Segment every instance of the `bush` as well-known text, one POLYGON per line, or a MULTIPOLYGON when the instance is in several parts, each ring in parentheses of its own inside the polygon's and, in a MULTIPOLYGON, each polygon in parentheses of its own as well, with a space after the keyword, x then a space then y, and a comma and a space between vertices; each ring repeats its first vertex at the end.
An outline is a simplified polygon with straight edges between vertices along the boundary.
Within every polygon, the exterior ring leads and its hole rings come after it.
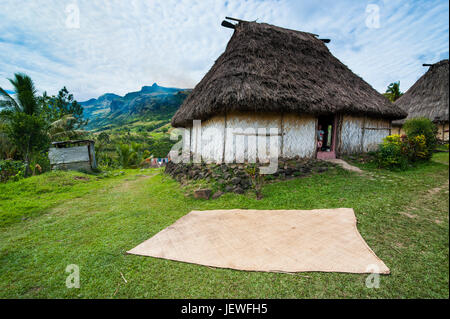
POLYGON ((103 170, 104 169, 112 168, 117 166, 115 162, 112 154, 105 152, 97 152, 96 154, 96 158, 99 168, 100 166, 103 170))
POLYGON ((379 145, 379 148, 376 159, 379 167, 394 168, 405 170, 408 166, 410 164, 418 161, 429 160, 429 151, 426 144, 426 139, 424 135, 420 135, 409 137, 405 135, 390 135, 383 139, 383 143, 379 145))
POLYGON ((418 135, 416 136, 408 137, 407 142, 408 143, 407 147, 408 157, 409 161, 414 162, 422 160, 427 160, 431 158, 432 150, 431 153, 427 147, 425 135, 418 135))
POLYGON ((395 135, 391 135, 383 139, 383 143, 379 145, 379 149, 377 153, 376 160, 379 167, 390 168, 397 168, 403 170, 405 170, 408 166, 410 154, 409 153, 408 144, 406 141, 406 136, 395 135))
POLYGON ((425 118, 415 118, 413 119, 407 120, 403 126, 403 128, 410 141, 414 143, 420 143, 418 140, 414 141, 415 138, 422 135, 425 139, 425 146, 427 150, 426 154, 422 154, 425 157, 419 156, 419 158, 428 160, 431 159, 432 154, 436 147, 437 143, 437 128, 429 119, 425 118))
POLYGON ((424 118, 417 118, 406 121, 403 127, 407 135, 393 135, 387 136, 379 146, 376 159, 379 167, 405 169, 407 168, 409 164, 420 161, 426 161, 430 160, 437 144, 437 137, 436 139, 437 130, 436 126, 428 119, 424 118))
POLYGON ((132 163, 133 159, 135 156, 135 154, 130 146, 126 144, 119 144, 117 147, 118 161, 121 167, 124 168, 129 168, 132 163))
POLYGON ((26 166, 24 162, 20 161, 8 160, 0 160, 0 182, 5 182, 11 179, 14 180, 18 180, 24 177, 25 173, 26 166))
POLYGON ((44 151, 46 152, 41 152, 35 155, 35 159, 34 157, 32 164, 31 162, 31 168, 33 172, 33 176, 40 173, 47 172, 51 170, 50 162, 48 156, 48 151, 44 151))

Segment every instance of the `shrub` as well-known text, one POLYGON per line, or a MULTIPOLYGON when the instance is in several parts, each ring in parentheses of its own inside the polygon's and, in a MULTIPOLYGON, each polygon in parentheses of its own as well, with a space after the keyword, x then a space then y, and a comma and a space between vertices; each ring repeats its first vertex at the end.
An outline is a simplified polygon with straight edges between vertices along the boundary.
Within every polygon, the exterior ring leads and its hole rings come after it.
POLYGON ((408 138, 407 140, 408 144, 408 159, 412 162, 413 162, 421 160, 426 160, 432 157, 428 155, 432 153, 427 149, 426 139, 424 135, 416 135, 418 136, 413 136, 408 138))
POLYGON ((437 141, 436 135, 437 133, 437 128, 429 119, 425 118, 416 118, 407 120, 403 126, 403 128, 409 140, 415 143, 419 143, 419 141, 414 141, 414 138, 423 135, 425 139, 425 146, 426 144, 427 153, 423 155, 422 159, 426 159, 427 160, 431 159, 432 154, 436 147, 437 141))
POLYGON ((376 158, 377 163, 379 167, 390 168, 397 168, 403 170, 407 168, 409 160, 409 149, 408 144, 406 141, 406 136, 394 135, 390 135, 383 139, 383 143, 379 145, 379 149, 376 158))
POLYGON ((426 139, 424 135, 418 135, 410 137, 403 135, 394 134, 383 139, 383 143, 379 145, 379 148, 376 159, 379 167, 392 168, 397 168, 403 170, 407 168, 410 163, 429 159, 429 151, 426 144, 426 139))
POLYGON ((106 169, 111 168, 116 166, 113 158, 112 154, 104 152, 98 152, 96 156, 96 159, 98 163, 98 166, 102 168, 102 169, 106 169))
POLYGON ((18 180, 24 177, 26 167, 25 163, 21 161, 7 160, 0 160, 0 182, 5 182, 11 179, 14 180, 18 180))
POLYGON ((35 157, 33 160, 31 164, 31 168, 33 172, 33 176, 39 173, 47 172, 51 170, 50 163, 48 156, 48 151, 44 151, 46 152, 41 152, 35 155, 35 157))
POLYGON ((130 146, 126 144, 120 144, 117 146, 118 160, 119 163, 122 168, 129 168, 132 163, 133 158, 135 154, 130 146))

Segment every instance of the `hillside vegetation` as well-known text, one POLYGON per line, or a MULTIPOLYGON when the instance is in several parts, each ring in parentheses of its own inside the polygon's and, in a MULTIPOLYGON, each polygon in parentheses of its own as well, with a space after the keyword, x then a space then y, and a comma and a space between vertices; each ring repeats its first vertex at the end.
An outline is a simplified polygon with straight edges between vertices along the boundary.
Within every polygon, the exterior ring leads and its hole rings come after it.
MULTIPOLYGON (((140 91, 127 93, 124 97, 115 94, 109 93, 103 95, 99 98, 79 103, 83 106, 85 115, 89 120, 87 127, 96 143, 97 156, 102 167, 118 166, 117 151, 120 147, 136 145, 142 150, 134 166, 139 165, 141 161, 150 156, 158 158, 165 158, 175 142, 170 139, 171 119, 191 90, 161 87, 155 83, 151 86, 144 86, 140 91)), ((123 163, 119 163, 124 167, 123 163)))
POLYGON ((127 93, 124 97, 115 94, 109 93, 103 95, 96 99, 92 99, 80 103, 84 109, 85 117, 90 120, 86 128, 95 132, 109 130, 113 131, 117 129, 123 131, 132 130, 145 131, 149 132, 157 128, 167 124, 183 102, 190 90, 160 87, 155 83, 151 86, 144 86, 140 91, 127 93))

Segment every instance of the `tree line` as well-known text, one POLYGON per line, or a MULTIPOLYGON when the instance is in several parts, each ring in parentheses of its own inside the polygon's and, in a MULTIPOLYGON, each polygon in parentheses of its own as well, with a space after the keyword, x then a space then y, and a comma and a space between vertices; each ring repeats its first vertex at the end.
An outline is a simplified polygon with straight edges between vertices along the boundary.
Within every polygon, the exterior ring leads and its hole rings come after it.
POLYGON ((19 171, 25 177, 35 174, 36 170, 43 171, 51 170, 48 158, 48 151, 51 142, 89 138, 95 140, 96 144, 95 148, 98 161, 103 168, 126 168, 143 166, 153 157, 165 157, 175 142, 170 140, 168 133, 168 128, 159 128, 159 133, 154 136, 138 131, 133 134, 129 132, 115 132, 94 134, 84 129, 88 122, 84 117, 82 105, 78 103, 65 86, 55 95, 39 94, 32 79, 28 75, 21 73, 16 73, 9 81, 13 89, 13 94, 0 87, 0 181, 5 181, 15 176, 19 171))
POLYGON ((74 98, 64 86, 57 95, 50 96, 45 92, 39 95, 33 81, 27 74, 17 73, 9 81, 13 88, 13 94, 9 94, 6 90, 0 87, 0 141, 0 159, 15 159, 25 161, 25 174, 29 175, 39 160, 47 150, 51 141, 79 138, 87 133, 81 129, 88 123, 83 117, 83 108, 74 98))

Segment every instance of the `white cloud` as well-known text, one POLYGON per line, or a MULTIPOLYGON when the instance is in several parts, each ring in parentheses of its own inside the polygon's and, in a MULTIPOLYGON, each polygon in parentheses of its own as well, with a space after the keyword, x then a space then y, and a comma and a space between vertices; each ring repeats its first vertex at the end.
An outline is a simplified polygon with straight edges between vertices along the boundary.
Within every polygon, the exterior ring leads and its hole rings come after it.
POLYGON ((74 0, 64 1, 36 0, 23 3, 15 0, 1 0, 0 8, 0 86, 9 88, 6 77, 12 77, 14 72, 26 72, 34 79, 38 88, 53 94, 65 84, 79 101, 109 92, 122 94, 156 82, 164 86, 193 87, 204 75, 223 51, 233 31, 222 27, 220 23, 226 15, 274 24, 284 27, 313 32, 332 39, 329 48, 338 58, 377 89, 381 91, 392 81, 401 80, 403 90, 410 86, 425 71, 420 64, 424 62, 434 62, 448 56, 448 2, 444 1, 357 1, 271 1, 248 0, 211 1, 197 0, 164 1, 74 0), (365 10, 368 3, 380 5, 380 29, 368 29, 365 24, 366 15, 365 10), (74 3, 80 8, 80 29, 66 28, 66 6, 74 3))

